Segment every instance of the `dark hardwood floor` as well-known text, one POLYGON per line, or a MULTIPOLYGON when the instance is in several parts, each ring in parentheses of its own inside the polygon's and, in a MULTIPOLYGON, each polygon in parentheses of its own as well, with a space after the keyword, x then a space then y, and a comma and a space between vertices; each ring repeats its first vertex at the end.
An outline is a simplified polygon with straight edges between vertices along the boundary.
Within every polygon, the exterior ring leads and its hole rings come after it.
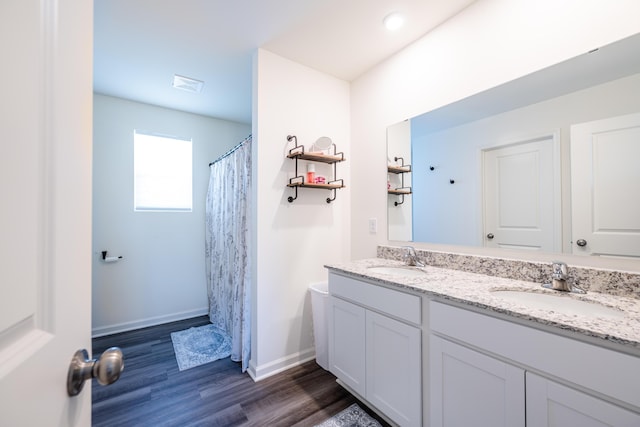
POLYGON ((333 375, 321 368, 313 361, 255 383, 247 374, 241 373, 240 365, 228 358, 179 372, 169 333, 208 323, 208 316, 196 318, 93 339, 93 354, 97 356, 109 347, 116 346, 122 349, 125 359, 125 368, 119 380, 110 386, 101 386, 94 380, 92 387, 93 406, 92 410, 93 426, 181 426, 284 426, 315 426, 355 402, 385 426, 389 426, 337 384, 333 375))

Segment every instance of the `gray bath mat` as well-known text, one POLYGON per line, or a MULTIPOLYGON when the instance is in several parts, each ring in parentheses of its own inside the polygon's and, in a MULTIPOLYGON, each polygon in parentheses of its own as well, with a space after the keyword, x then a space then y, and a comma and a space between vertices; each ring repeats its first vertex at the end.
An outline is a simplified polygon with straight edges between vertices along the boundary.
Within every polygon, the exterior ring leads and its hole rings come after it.
POLYGON ((315 427, 382 427, 380 423, 374 419, 357 405, 355 403, 341 412, 315 427))
POLYGON ((188 369, 223 358, 229 357, 231 352, 231 339, 225 332, 211 324, 203 326, 190 328, 186 330, 171 333, 171 337, 179 369, 181 371, 188 369))

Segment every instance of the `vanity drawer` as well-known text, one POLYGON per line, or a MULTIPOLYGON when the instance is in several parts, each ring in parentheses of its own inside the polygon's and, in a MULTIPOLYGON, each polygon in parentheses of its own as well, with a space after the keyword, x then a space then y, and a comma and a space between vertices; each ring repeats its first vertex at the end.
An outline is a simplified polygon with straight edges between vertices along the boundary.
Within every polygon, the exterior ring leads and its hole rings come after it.
POLYGON ((329 291, 331 295, 346 299, 354 302, 359 305, 369 308, 382 313, 417 325, 421 325, 421 299, 419 296, 395 290, 339 275, 330 272, 329 277, 329 291))

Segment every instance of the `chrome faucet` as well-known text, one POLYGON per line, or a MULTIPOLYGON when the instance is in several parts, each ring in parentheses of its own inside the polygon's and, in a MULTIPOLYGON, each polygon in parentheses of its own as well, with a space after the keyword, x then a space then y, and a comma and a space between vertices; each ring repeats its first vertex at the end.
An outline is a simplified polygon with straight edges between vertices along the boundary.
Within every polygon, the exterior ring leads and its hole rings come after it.
POLYGON ((571 285, 567 282, 568 276, 568 267, 566 263, 558 261, 552 261, 552 275, 551 288, 555 290, 564 291, 571 291, 571 285))
POLYGON ((420 261, 418 257, 414 247, 410 246, 404 246, 401 248, 405 250, 403 257, 403 261, 409 266, 416 266, 423 267, 426 265, 420 261))
POLYGON ((569 283, 570 276, 568 274, 568 267, 566 263, 559 261, 552 261, 552 268, 551 283, 542 285, 543 287, 559 291, 585 294, 587 292, 574 284, 573 285, 569 283))

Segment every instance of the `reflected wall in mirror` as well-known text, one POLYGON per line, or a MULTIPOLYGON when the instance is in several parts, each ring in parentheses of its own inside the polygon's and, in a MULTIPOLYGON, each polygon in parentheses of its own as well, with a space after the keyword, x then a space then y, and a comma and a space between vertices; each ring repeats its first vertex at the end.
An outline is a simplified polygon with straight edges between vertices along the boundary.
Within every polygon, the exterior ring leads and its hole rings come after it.
MULTIPOLYGON (((581 237, 572 235, 573 216, 598 216, 592 212, 571 212, 572 189, 579 188, 571 183, 571 130, 573 125, 640 112, 640 35, 636 35, 509 83, 390 127, 388 136, 393 135, 397 126, 408 126, 411 140, 412 190, 411 211, 401 205, 402 213, 388 202, 388 239, 470 246, 500 247, 583 254, 617 255, 615 248, 600 251, 591 246, 595 241, 579 247, 575 242, 581 237), (400 226, 411 224, 410 232, 400 226), (489 218, 492 211, 496 218, 489 218)), ((637 199, 640 173, 628 170, 630 179, 617 183, 617 201, 637 199)), ((640 205, 627 203, 624 207, 636 217, 640 219, 640 205)), ((388 140, 388 159, 393 160, 394 141, 388 140)), ((640 225, 633 220, 626 225, 640 233, 640 225)), ((634 143, 619 143, 620 147, 631 147, 634 143)), ((618 152, 620 160, 628 156, 618 152)))

